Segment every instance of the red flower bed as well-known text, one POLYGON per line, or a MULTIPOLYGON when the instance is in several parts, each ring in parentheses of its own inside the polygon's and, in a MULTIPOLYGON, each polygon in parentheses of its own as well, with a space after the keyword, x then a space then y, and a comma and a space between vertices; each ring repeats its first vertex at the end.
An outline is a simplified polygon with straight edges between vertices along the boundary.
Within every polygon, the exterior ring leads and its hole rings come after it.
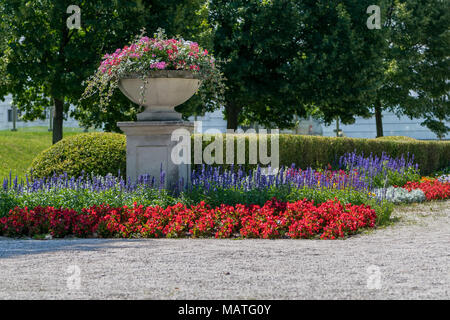
POLYGON ((330 200, 317 206, 306 200, 289 203, 278 202, 275 198, 263 206, 251 205, 247 206, 241 205, 232 206, 224 205, 213 209, 204 203, 188 208, 181 203, 167 208, 142 206, 114 208, 104 205, 83 209, 81 213, 68 209, 58 209, 53 207, 17 208, 11 210, 8 216, 0 219, 0 234, 8 236, 30 236, 49 233, 55 237, 73 235, 81 237, 94 236, 109 238, 114 237, 147 237, 151 238, 166 237, 207 237, 226 238, 238 236, 245 238, 310 238, 333 239, 354 233, 363 228, 375 226, 376 212, 368 206, 342 205, 338 200, 330 200))
POLYGON ((413 189, 421 189, 424 193, 427 199, 428 200, 432 200, 445 199, 450 198, 450 183, 443 183, 437 180, 426 180, 419 182, 408 182, 402 187, 410 191, 413 189))

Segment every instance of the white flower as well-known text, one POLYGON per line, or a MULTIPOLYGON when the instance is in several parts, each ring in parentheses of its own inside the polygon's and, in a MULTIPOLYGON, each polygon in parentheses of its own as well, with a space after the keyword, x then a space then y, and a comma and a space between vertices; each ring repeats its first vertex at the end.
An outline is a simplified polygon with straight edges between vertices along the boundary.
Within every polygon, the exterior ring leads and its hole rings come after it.
POLYGON ((444 174, 440 176, 439 176, 437 180, 443 183, 450 183, 450 174, 444 174))
POLYGON ((423 191, 419 189, 416 189, 409 191, 406 189, 398 187, 399 188, 391 187, 385 189, 382 188, 374 190, 374 192, 378 198, 387 200, 397 204, 399 203, 403 203, 422 202, 426 200, 426 197, 423 191))

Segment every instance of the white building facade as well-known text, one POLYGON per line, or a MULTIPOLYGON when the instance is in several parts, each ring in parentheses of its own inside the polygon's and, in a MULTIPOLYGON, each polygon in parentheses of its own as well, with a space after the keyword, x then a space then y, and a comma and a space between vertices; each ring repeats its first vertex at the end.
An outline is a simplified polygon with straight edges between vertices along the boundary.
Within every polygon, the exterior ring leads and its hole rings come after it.
MULTIPOLYGON (((438 139, 436 135, 426 127, 419 125, 424 119, 410 119, 406 116, 398 117, 394 114, 389 112, 385 112, 382 119, 383 123, 383 130, 384 136, 406 136, 417 139, 424 140, 433 140, 438 139)), ((356 138, 376 138, 376 126, 375 117, 365 119, 361 117, 357 117, 354 124, 348 125, 340 124, 339 128, 342 130, 344 136, 356 138)), ((335 122, 327 126, 314 119, 309 118, 300 120, 296 129, 292 130, 281 130, 280 133, 286 133, 331 136, 336 136, 336 124, 335 122)), ((226 132, 227 123, 224 119, 222 108, 211 113, 207 113, 203 116, 193 117, 188 118, 191 121, 202 121, 202 128, 196 128, 196 132, 205 132, 209 129, 214 129, 224 133, 226 132)), ((447 134, 443 139, 450 139, 450 134, 447 134)), ((450 127, 450 122, 446 121, 446 125, 450 127)))
MULTIPOLYGON (((383 130, 383 136, 405 136, 421 140, 434 140, 438 139, 435 133, 434 133, 426 127, 420 125, 425 119, 411 119, 405 116, 399 117, 390 112, 385 112, 382 114, 383 130)), ((367 119, 357 117, 354 124, 346 125, 340 124, 339 127, 342 131, 344 136, 356 138, 376 138, 376 122, 374 117, 367 119)), ((335 122, 328 126, 323 126, 323 136, 336 136, 336 124, 335 122)), ((450 134, 447 134, 443 139, 450 139, 450 134)), ((445 124, 450 128, 450 122, 446 121, 445 124)))
MULTIPOLYGON (((13 129, 13 123, 14 113, 12 103, 12 96, 6 96, 4 101, 0 101, 0 130, 4 130, 13 129)), ((39 119, 34 121, 24 121, 20 119, 20 115, 17 113, 16 122, 16 128, 18 129, 26 127, 46 126, 50 128, 50 110, 46 110, 46 118, 43 120, 39 119)), ((78 128, 80 127, 78 123, 75 119, 68 117, 68 119, 64 121, 64 127, 69 127, 78 128)))

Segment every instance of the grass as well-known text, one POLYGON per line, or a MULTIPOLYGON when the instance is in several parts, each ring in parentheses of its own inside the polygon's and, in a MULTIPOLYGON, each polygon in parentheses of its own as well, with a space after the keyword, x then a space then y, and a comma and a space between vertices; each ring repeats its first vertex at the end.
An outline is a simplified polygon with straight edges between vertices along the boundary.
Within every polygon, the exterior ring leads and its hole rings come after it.
MULTIPOLYGON (((35 156, 52 145, 52 133, 48 131, 47 127, 30 127, 26 128, 21 128, 14 132, 9 130, 0 130, 0 182, 6 177, 9 177, 10 171, 13 177, 17 175, 19 179, 24 178, 27 170, 35 156)), ((75 128, 64 128, 64 137, 84 132, 83 129, 75 128)))

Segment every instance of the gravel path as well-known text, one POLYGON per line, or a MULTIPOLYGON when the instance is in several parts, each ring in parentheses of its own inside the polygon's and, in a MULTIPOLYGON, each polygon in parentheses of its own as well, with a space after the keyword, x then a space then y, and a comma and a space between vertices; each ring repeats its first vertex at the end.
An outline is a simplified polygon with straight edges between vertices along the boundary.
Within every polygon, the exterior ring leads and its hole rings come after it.
POLYGON ((222 240, 208 239, 116 240, 86 239, 45 241, 0 239, 0 299, 450 299, 450 201, 445 201, 397 208, 394 215, 401 220, 392 226, 352 237, 346 240, 222 240))

